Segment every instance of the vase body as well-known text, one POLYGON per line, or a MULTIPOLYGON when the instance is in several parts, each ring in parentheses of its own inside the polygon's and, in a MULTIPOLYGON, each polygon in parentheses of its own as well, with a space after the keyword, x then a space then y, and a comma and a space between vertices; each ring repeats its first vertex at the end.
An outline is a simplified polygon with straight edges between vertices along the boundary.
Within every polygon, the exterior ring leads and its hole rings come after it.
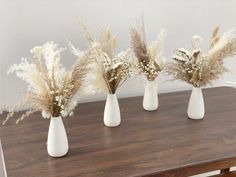
POLYGON ((51 117, 50 122, 48 134, 47 147, 48 154, 53 157, 61 157, 67 154, 68 150, 68 141, 66 131, 61 117, 51 117))
POLYGON ((143 99, 143 108, 148 111, 152 111, 157 110, 159 105, 158 96, 157 86, 156 81, 147 81, 145 88, 143 99))
POLYGON ((189 101, 187 113, 189 118, 194 119, 203 119, 203 118, 205 114, 204 100, 203 97, 202 90, 201 88, 193 87, 189 101))
POLYGON ((115 127, 120 125, 121 121, 120 111, 118 102, 116 94, 108 94, 107 96, 106 105, 105 103, 104 118, 104 124, 109 127, 115 127))

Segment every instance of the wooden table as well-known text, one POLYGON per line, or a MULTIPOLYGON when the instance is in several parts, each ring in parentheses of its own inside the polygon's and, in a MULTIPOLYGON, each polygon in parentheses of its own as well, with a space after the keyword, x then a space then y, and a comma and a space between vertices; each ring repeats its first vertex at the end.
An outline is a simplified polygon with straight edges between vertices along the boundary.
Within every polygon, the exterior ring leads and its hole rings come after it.
POLYGON ((191 120, 187 118, 186 112, 190 91, 161 94, 159 97, 160 106, 158 111, 152 112, 147 112, 142 109, 142 97, 119 99, 122 118, 122 124, 116 128, 108 128, 103 125, 103 119, 104 101, 100 102, 87 103, 79 105, 75 112, 75 117, 63 120, 68 133, 70 149, 68 155, 62 158, 52 158, 48 156, 46 149, 46 142, 49 120, 41 119, 41 114, 35 114, 18 125, 15 125, 12 120, 5 126, 0 126, 0 134, 5 155, 6 165, 9 177, 135 177, 182 177, 218 169, 226 169, 236 165, 236 89, 225 87, 218 87, 220 88, 203 89, 205 100, 206 114, 204 120, 191 120))

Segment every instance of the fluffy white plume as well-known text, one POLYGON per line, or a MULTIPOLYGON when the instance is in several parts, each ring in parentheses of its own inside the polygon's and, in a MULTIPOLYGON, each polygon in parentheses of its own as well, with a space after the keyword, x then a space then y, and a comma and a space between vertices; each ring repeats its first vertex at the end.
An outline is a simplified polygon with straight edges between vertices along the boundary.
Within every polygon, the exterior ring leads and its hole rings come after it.
POLYGON ((87 53, 81 53, 70 71, 66 71, 66 70, 62 65, 60 61, 61 59, 61 52, 65 50, 64 48, 59 48, 57 43, 52 42, 48 42, 42 46, 37 46, 30 50, 33 55, 33 62, 23 58, 20 64, 15 64, 10 68, 8 73, 12 73, 15 72, 18 77, 22 79, 28 83, 28 90, 20 103, 16 105, 14 109, 10 111, 4 123, 13 116, 15 111, 20 108, 25 108, 30 109, 23 114, 18 120, 17 118, 17 123, 36 111, 41 111, 44 118, 56 117, 61 116, 63 117, 74 114, 72 112, 75 107, 77 103, 78 97, 78 93, 82 87, 84 82, 85 82, 88 71, 88 66, 90 62, 89 58, 87 57, 87 53))
POLYGON ((23 58, 20 60, 22 61, 19 65, 15 64, 9 69, 8 73, 11 73, 16 72, 16 75, 20 78, 28 83, 29 85, 28 89, 33 92, 39 94, 40 94, 46 90, 48 90, 47 84, 42 76, 42 74, 38 69, 35 63, 29 63, 27 59, 23 58))
POLYGON ((193 48, 199 48, 202 43, 203 39, 201 36, 196 35, 192 37, 192 42, 191 40, 193 48))

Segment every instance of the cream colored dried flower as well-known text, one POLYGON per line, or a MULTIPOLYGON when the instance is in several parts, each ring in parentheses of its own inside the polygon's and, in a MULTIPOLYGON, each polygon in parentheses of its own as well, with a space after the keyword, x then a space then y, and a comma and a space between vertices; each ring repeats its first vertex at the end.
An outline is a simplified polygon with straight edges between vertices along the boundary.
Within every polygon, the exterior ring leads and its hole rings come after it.
POLYGON ((90 45, 90 50, 92 51, 88 57, 93 61, 94 61, 90 68, 91 68, 91 72, 88 75, 89 80, 88 87, 91 93, 95 93, 97 92, 104 91, 112 94, 116 93, 116 91, 127 79, 135 74, 135 70, 132 57, 129 51, 130 50, 122 51, 115 56, 116 43, 117 45, 116 39, 109 28, 103 31, 101 35, 100 40, 95 40, 92 36, 88 31, 84 23, 82 23, 85 35, 90 45))
POLYGON ((175 61, 168 64, 166 70, 167 74, 172 76, 175 79, 181 80, 193 85, 195 87, 201 87, 211 83, 214 80, 218 79, 223 73, 228 70, 225 68, 223 60, 236 54, 236 37, 233 30, 231 30, 225 33, 220 37, 218 33, 219 33, 219 27, 216 27, 213 31, 210 45, 210 49, 208 52, 204 52, 200 49, 197 48, 199 43, 198 41, 202 41, 201 37, 196 37, 198 38, 193 39, 192 43, 193 49, 189 50, 182 48, 176 50, 176 54, 172 56, 175 61))
POLYGON ((192 37, 192 44, 193 48, 199 48, 201 43, 202 43, 203 39, 201 36, 198 36, 196 35, 192 37))
POLYGON ((155 80, 159 73, 164 68, 165 62, 165 58, 162 56, 163 52, 163 48, 164 40, 166 35, 164 30, 162 30, 158 37, 157 41, 153 42, 151 45, 147 46, 145 39, 144 24, 139 28, 141 29, 132 28, 131 31, 131 42, 133 50, 137 59, 137 67, 142 74, 150 81, 151 81, 155 80))
POLYGON ((72 114, 72 112, 77 102, 77 95, 80 90, 83 86, 84 79, 85 79, 88 72, 88 67, 89 63, 88 56, 89 51, 86 52, 78 58, 70 71, 66 71, 66 70, 62 65, 60 61, 61 57, 60 53, 66 49, 57 47, 59 46, 53 42, 48 42, 42 46, 35 47, 30 51, 33 55, 33 62, 26 59, 22 59, 22 63, 13 65, 9 70, 9 74, 15 72, 17 76, 25 81, 29 84, 28 90, 22 100, 13 108, 9 112, 6 119, 3 123, 4 125, 14 114, 14 112, 20 109, 22 110, 29 109, 29 111, 26 111, 21 117, 17 119, 17 123, 37 111, 41 111, 44 118, 56 117, 60 116, 65 117, 72 114))

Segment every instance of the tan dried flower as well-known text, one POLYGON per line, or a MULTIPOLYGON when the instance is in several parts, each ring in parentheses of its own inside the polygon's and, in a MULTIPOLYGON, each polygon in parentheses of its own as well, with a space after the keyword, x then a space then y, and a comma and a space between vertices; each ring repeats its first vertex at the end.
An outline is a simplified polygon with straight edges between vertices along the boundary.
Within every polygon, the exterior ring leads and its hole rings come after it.
POLYGON ((155 80, 159 73, 163 68, 165 63, 165 59, 162 55, 163 51, 163 46, 165 35, 165 31, 161 31, 161 32, 158 37, 158 40, 152 43, 151 45, 147 46, 145 39, 144 25, 142 22, 142 27, 141 25, 140 29, 136 28, 132 28, 131 31, 131 42, 133 50, 137 59, 137 66, 140 72, 144 75, 145 75, 148 80, 151 81, 155 80))
POLYGON ((28 109, 18 120, 17 118, 17 123, 37 111, 41 111, 44 118, 56 117, 60 116, 65 117, 70 114, 72 114, 73 110, 77 103, 77 99, 76 97, 78 92, 81 88, 88 72, 88 67, 90 60, 88 60, 88 56, 89 50, 79 57, 76 62, 73 66, 72 70, 66 71, 60 62, 61 58, 60 54, 64 49, 58 47, 58 45, 53 42, 48 42, 42 46, 34 47, 31 51, 33 54, 34 61, 30 62, 26 59, 22 59, 21 63, 17 65, 13 65, 9 70, 9 73, 15 72, 18 77, 26 81, 29 85, 27 92, 21 101, 15 107, 10 110, 8 115, 3 124, 5 124, 14 114, 14 112, 20 109, 24 110, 28 109))
POLYGON ((216 27, 213 31, 210 46, 210 50, 205 53, 196 48, 195 49, 196 45, 191 45, 195 48, 188 50, 181 48, 176 50, 176 55, 172 56, 175 62, 171 62, 167 65, 166 70, 167 74, 172 76, 175 79, 181 80, 193 85, 195 87, 201 87, 211 83, 214 80, 218 79, 223 73, 228 70, 225 68, 223 60, 236 54, 236 37, 232 30, 225 33, 220 37, 218 33, 219 33, 219 27, 216 27))
POLYGON ((91 52, 89 58, 94 62, 91 67, 91 71, 88 75, 90 81, 88 84, 92 87, 90 92, 94 92, 105 91, 109 92, 110 94, 114 94, 116 91, 127 79, 135 74, 135 69, 132 61, 133 59, 129 51, 130 50, 122 51, 115 56, 116 43, 116 39, 109 28, 103 31, 101 35, 100 40, 96 41, 88 31, 84 23, 81 23, 83 27, 84 33, 90 45, 91 52))

